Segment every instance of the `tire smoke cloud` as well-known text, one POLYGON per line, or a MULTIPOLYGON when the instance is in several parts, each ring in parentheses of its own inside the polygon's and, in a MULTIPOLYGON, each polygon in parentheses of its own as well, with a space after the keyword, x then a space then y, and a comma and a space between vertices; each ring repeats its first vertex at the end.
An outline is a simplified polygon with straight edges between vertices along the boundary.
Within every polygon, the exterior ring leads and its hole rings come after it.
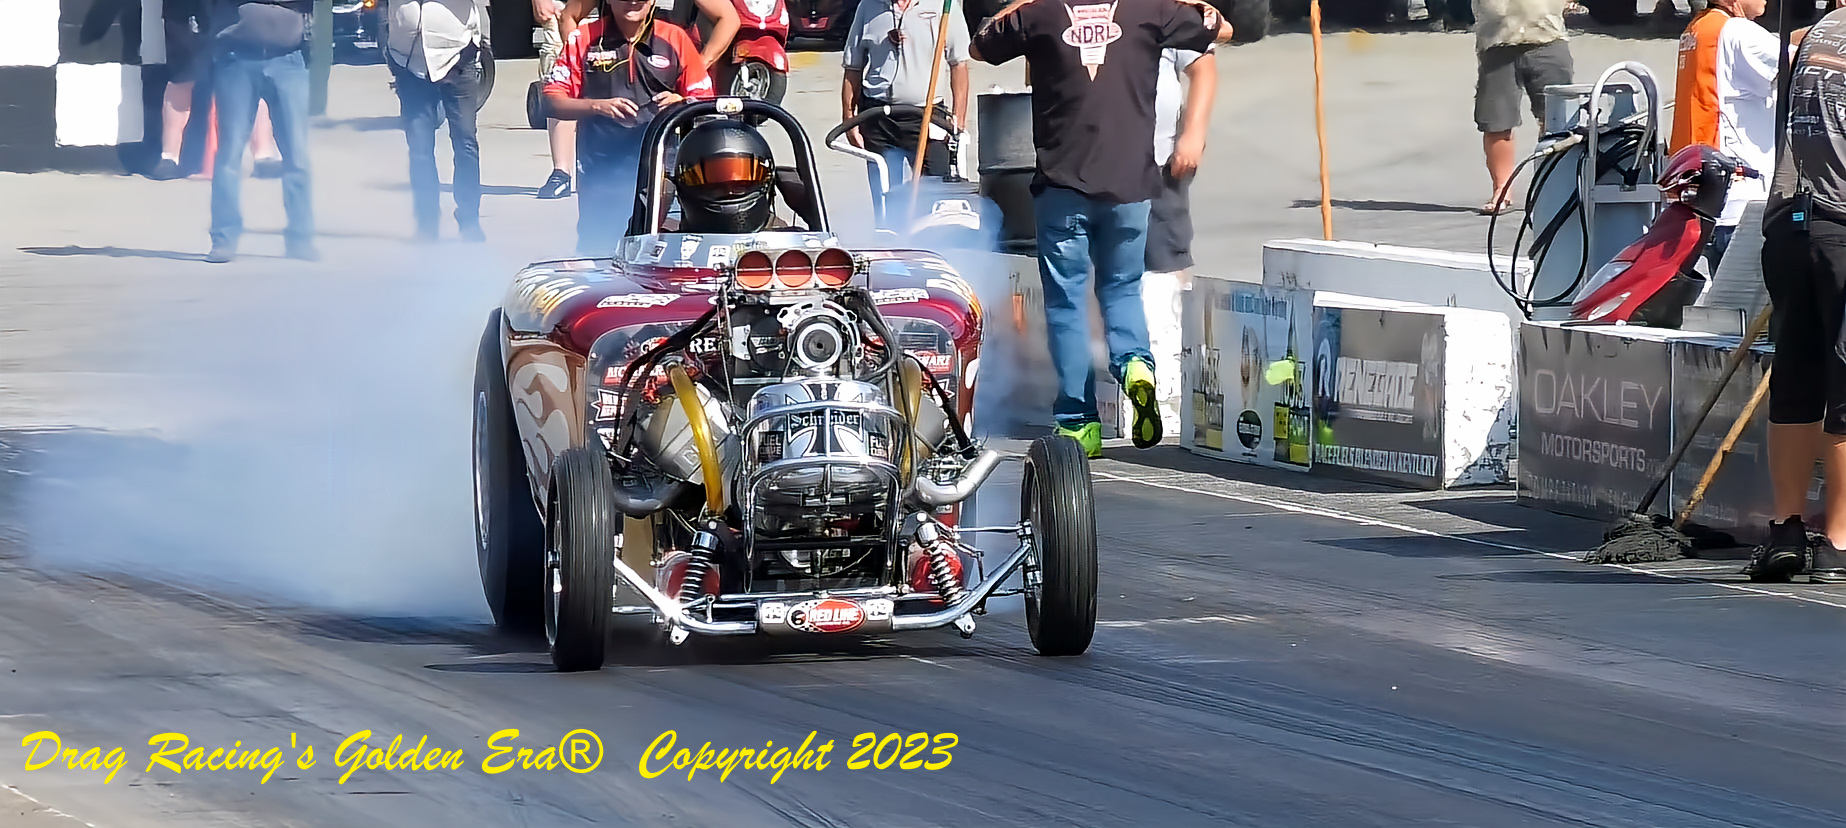
POLYGON ((42 433, 25 440, 24 479, 16 507, 30 557, 38 563, 175 581, 321 609, 378 615, 487 617, 475 570, 470 447, 472 370, 480 331, 521 263, 476 247, 447 246, 407 252, 397 246, 361 271, 306 266, 285 276, 251 274, 249 288, 121 309, 122 321, 98 333, 131 339, 133 359, 115 368, 125 380, 119 405, 134 406, 147 431, 98 430, 42 433))

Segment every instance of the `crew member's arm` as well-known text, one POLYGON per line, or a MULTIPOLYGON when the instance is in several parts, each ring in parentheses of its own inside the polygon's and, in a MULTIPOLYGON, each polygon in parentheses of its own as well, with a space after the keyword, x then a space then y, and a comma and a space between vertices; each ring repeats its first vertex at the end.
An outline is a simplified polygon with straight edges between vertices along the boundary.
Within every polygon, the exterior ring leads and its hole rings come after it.
POLYGON ((967 28, 965 15, 958 4, 951 4, 950 13, 951 17, 945 59, 950 65, 951 117, 958 130, 965 129, 972 117, 969 110, 970 58, 969 51, 971 38, 967 28))
POLYGON ((683 100, 706 100, 715 98, 715 86, 705 63, 700 59, 701 54, 688 35, 678 29, 663 30, 663 35, 678 55, 681 68, 676 92, 662 93, 653 100, 663 106, 683 100))
MULTIPOLYGON (((849 120, 857 114, 856 106, 863 82, 863 69, 845 68, 843 74, 843 79, 841 96, 842 122, 849 120)), ((853 146, 863 148, 863 140, 857 127, 847 133, 848 142, 853 146)))
POLYGON ((969 51, 971 58, 995 65, 1001 65, 1023 55, 1027 45, 1027 38, 1019 10, 1035 0, 1015 0, 981 25, 980 29, 971 39, 969 51))
POLYGON ((724 58, 741 26, 740 18, 732 0, 696 0, 699 10, 714 21, 713 30, 701 53, 704 65, 708 70, 724 58))
POLYGON ((1183 179, 1193 175, 1201 163, 1217 84, 1215 53, 1207 52, 1192 60, 1184 69, 1188 82, 1188 89, 1184 105, 1182 120, 1174 151, 1169 162, 1170 173, 1174 178, 1183 179))
POLYGON ((1214 44, 1230 41, 1234 29, 1214 7, 1200 0, 1172 0, 1167 6, 1166 12, 1160 20, 1157 47, 1203 52, 1214 44))
POLYGON ((560 15, 558 20, 560 35, 566 39, 587 19, 594 10, 598 0, 567 0, 566 7, 560 15))
POLYGON ((626 98, 599 99, 565 98, 547 92, 546 97, 551 106, 550 115, 561 120, 585 120, 600 117, 604 117, 619 121, 625 121, 632 118, 639 110, 639 104, 626 98))
POLYGON ((863 69, 848 67, 843 70, 843 79, 841 97, 842 114, 841 121, 849 120, 857 114, 856 107, 863 85, 863 69))
MULTIPOLYGON (((857 104, 863 88, 864 71, 869 61, 869 44, 865 41, 864 30, 871 14, 871 3, 862 2, 857 5, 853 19, 847 30, 847 36, 842 48, 843 80, 841 90, 841 121, 851 120, 857 113, 857 104)), ((863 148, 864 144, 860 131, 856 128, 848 132, 847 139, 852 146, 863 148)))

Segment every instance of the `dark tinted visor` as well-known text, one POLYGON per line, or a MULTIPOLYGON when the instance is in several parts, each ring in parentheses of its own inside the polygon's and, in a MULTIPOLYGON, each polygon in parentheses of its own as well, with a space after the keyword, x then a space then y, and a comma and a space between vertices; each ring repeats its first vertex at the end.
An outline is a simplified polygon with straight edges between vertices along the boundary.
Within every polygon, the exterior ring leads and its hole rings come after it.
POLYGON ((770 179, 770 170, 767 162, 758 157, 739 155, 722 155, 681 162, 676 179, 680 186, 708 188, 713 191, 741 193, 759 187, 770 179))

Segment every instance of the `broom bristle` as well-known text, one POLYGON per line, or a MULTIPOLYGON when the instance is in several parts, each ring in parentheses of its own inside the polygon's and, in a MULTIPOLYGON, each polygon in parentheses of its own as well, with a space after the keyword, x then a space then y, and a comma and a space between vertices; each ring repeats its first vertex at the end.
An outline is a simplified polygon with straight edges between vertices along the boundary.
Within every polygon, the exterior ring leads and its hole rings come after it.
POLYGON ((1612 527, 1605 533, 1603 544, 1585 554, 1583 562, 1590 564, 1626 564, 1671 561, 1685 556, 1692 548, 1692 540, 1672 527, 1670 520, 1661 516, 1632 514, 1612 527))

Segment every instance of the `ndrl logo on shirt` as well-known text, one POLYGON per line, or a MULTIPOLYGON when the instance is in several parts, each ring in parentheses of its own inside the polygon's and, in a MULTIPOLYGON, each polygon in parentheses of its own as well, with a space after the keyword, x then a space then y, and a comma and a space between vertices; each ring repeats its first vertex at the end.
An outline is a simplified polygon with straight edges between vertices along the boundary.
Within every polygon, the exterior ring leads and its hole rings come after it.
POLYGON ((1098 70, 1106 61, 1107 46, 1121 38, 1123 29, 1114 21, 1117 3, 1066 6, 1072 24, 1061 37, 1066 44, 1079 49, 1081 60, 1093 81, 1098 70))

